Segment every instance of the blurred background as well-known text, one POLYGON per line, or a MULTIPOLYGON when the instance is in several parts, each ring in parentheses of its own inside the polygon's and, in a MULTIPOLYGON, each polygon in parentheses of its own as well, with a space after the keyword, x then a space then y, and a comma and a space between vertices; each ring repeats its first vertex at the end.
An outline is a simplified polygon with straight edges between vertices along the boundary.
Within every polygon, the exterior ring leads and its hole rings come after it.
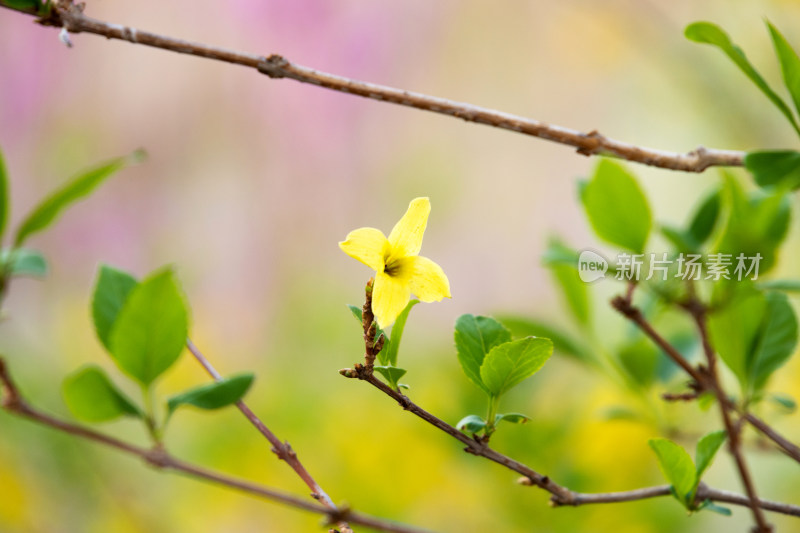
MULTIPOLYGON (((482 394, 459 371, 451 326, 460 314, 521 314, 568 326, 568 313, 541 258, 549 237, 558 234, 577 248, 598 247, 576 199, 576 179, 588 175, 596 162, 567 147, 454 119, 321 90, 289 80, 272 80, 244 68, 82 34, 73 36, 74 48, 67 50, 54 30, 35 25, 31 18, 0 8, 0 142, 11 178, 12 226, 42 197, 81 169, 141 147, 150 154, 145 163, 123 171, 29 245, 45 252, 52 270, 45 281, 16 280, 4 305, 0 345, 25 393, 47 411, 69 416, 59 394, 62 377, 84 363, 98 363, 124 383, 94 335, 88 304, 98 263, 107 263, 143 276, 166 263, 175 266, 192 307, 191 337, 224 375, 251 369, 259 377, 247 400, 279 437, 288 441, 332 498, 365 512, 440 531, 567 532, 744 531, 751 517, 738 507, 730 519, 705 512, 689 518, 676 502, 663 499, 626 504, 550 509, 545 492, 517 485, 514 473, 464 453, 456 442, 405 412, 378 391, 337 373, 362 358, 361 332, 344 304, 361 304, 370 270, 343 254, 336 245, 350 230, 367 225, 388 232, 415 196, 430 196, 432 209, 422 253, 442 265, 451 282, 453 300, 416 307, 409 320, 400 357, 412 399, 450 423, 484 410, 482 394)), ((718 51, 685 41, 681 33, 689 22, 708 19, 724 26, 771 82, 781 79, 763 19, 774 21, 792 43, 800 43, 800 5, 791 1, 575 0, 492 3, 473 1, 232 0, 227 2, 90 2, 85 13, 103 20, 252 53, 280 53, 295 62, 332 73, 477 104, 640 145, 683 153, 701 145, 732 149, 791 147, 797 141, 780 116, 718 51)), ((9 532, 320 531, 318 517, 143 467, 139 461, 0 413, 0 531, 9 532)), ((659 405, 657 389, 646 394, 659 415, 609 417, 614 406, 643 404, 610 378, 557 354, 538 375, 505 398, 502 410, 524 412, 534 419, 527 425, 502 427, 493 446, 577 491, 613 491, 664 483, 646 439, 671 435, 692 450, 698 435, 718 422, 692 405, 659 405)), ((187 410, 175 418, 166 434, 168 448, 179 457, 302 495, 308 491, 236 410, 210 414, 187 410)), ((699 175, 632 166, 648 194, 657 221, 680 223, 720 178, 715 169, 699 175)), ((776 452, 748 447, 761 496, 796 502, 800 473, 776 452)), ((596 341, 611 351, 627 326, 606 305, 617 285, 595 286, 596 341)), ((158 385, 161 397, 208 380, 199 365, 185 356, 158 385)), ((721 454, 707 476, 715 486, 741 491, 729 456, 721 454)), ((761 414, 794 439, 800 437, 797 416, 766 409, 761 414)), ((778 274, 796 273, 798 225, 795 220, 778 274)), ((146 437, 135 422, 122 421, 100 428, 144 445, 146 437)), ((800 387, 800 367, 793 361, 772 389, 788 393, 800 387)), ((798 530, 798 521, 771 515, 779 530, 798 530)))

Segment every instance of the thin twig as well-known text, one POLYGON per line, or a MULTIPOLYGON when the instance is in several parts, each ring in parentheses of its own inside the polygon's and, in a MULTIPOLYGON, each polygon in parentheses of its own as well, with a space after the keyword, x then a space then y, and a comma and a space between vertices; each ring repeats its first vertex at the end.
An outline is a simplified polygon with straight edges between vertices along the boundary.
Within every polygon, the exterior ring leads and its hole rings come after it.
POLYGON ((156 468, 175 471, 192 477, 237 490, 264 499, 298 509, 324 515, 329 524, 348 522, 372 528, 381 531, 397 533, 424 533, 426 530, 395 523, 361 513, 357 513, 346 508, 332 509, 288 493, 222 474, 183 461, 171 456, 162 446, 151 449, 140 447, 57 418, 38 410, 26 402, 12 378, 4 359, 0 357, 0 392, 2 396, 0 406, 8 412, 71 435, 92 441, 138 457, 156 468))
POLYGON ((75 4, 70 0, 59 0, 50 16, 39 20, 41 24, 63 28, 72 33, 93 33, 104 37, 240 65, 256 69, 272 78, 288 78, 336 91, 436 113, 515 132, 574 147, 578 153, 588 156, 605 155, 643 164, 679 171, 700 172, 712 166, 742 166, 744 153, 739 151, 709 149, 701 146, 687 153, 679 153, 641 147, 611 139, 594 130, 587 133, 491 109, 414 92, 347 78, 298 65, 277 54, 268 57, 234 51, 200 43, 191 42, 90 18, 82 14, 82 4, 75 4))
POLYGON ((739 475, 748 497, 750 507, 756 524, 755 533, 769 533, 773 530, 772 526, 768 523, 760 506, 755 486, 741 450, 740 441, 740 431, 733 422, 730 415, 731 409, 728 404, 727 397, 723 390, 718 376, 716 355, 711 343, 707 328, 705 307, 699 300, 694 298, 684 306, 694 320, 698 330, 708 365, 708 375, 712 381, 713 391, 717 398, 726 432, 728 436, 729 449, 735 461, 739 475))
MULTIPOLYGON (((367 371, 364 365, 355 364, 353 369, 346 369, 341 372, 345 377, 356 378, 368 383, 396 401, 405 410, 410 412, 459 441, 466 446, 465 451, 474 455, 486 458, 522 475, 520 484, 536 486, 551 493, 550 505, 554 507, 609 503, 620 503, 670 495, 669 486, 660 486, 620 492, 600 493, 584 493, 573 491, 553 481, 550 477, 538 473, 526 465, 491 448, 485 443, 470 437, 413 402, 406 396, 394 390, 367 371)), ((697 501, 701 502, 707 499, 730 504, 749 507, 749 499, 745 496, 730 492, 712 488, 702 484, 697 493, 697 501)), ((800 506, 785 503, 759 499, 759 506, 765 510, 800 517, 800 506)))
MULTIPOLYGON (((612 300, 611 305, 618 311, 634 323, 677 364, 694 380, 690 385, 697 397, 704 391, 713 391, 713 384, 704 368, 696 368, 690 365, 677 349, 661 336, 644 317, 640 309, 633 306, 630 301, 620 295, 612 300)), ((729 409, 733 409, 745 420, 765 436, 772 441, 788 456, 800 463, 800 448, 781 435, 777 431, 755 415, 744 410, 726 397, 722 399, 729 409)))
MULTIPOLYGON (((540 474, 526 465, 491 448, 486 441, 475 436, 471 437, 417 405, 401 392, 393 389, 375 377, 370 357, 375 340, 375 330, 368 321, 362 321, 365 345, 365 364, 357 363, 353 367, 340 370, 340 374, 348 378, 358 379, 368 383, 396 401, 401 407, 454 438, 466 446, 464 451, 488 459, 524 476, 518 482, 524 485, 533 485, 545 490, 551 494, 550 505, 554 507, 567 506, 578 506, 588 504, 626 502, 661 496, 670 495, 669 487, 662 486, 621 492, 603 493, 582 493, 571 490, 555 482, 548 476, 540 474)), ((703 493, 698 490, 698 501, 702 502, 706 499, 722 501, 736 505, 749 506, 750 501, 747 497, 710 488, 702 484, 703 493)), ((758 504, 765 509, 785 514, 800 516, 800 506, 758 499, 758 504)), ((367 284, 365 310, 371 302, 371 294, 372 284, 367 284)), ((628 292, 627 304, 631 304, 633 289, 628 292)))
MULTIPOLYGON (((339 510, 330 497, 315 480, 300 461, 296 453, 288 442, 282 442, 261 420, 246 404, 243 400, 238 400, 235 405, 251 423, 272 445, 271 451, 281 460, 287 463, 310 489, 312 497, 334 512, 339 510)), ((191 340, 187 339, 186 346, 200 364, 215 381, 219 381, 223 379, 210 362, 191 340)), ((352 530, 347 523, 343 522, 336 525, 345 533, 352 533, 352 530)))

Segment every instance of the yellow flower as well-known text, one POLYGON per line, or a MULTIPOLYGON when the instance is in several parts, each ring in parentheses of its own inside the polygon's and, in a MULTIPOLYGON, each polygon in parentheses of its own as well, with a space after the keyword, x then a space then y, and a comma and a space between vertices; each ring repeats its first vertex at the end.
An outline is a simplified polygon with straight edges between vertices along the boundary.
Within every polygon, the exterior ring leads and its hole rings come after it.
POLYGON ((385 328, 391 325, 407 304, 412 293, 420 300, 426 302, 440 301, 444 297, 451 298, 448 279, 439 265, 427 258, 418 256, 420 249, 430 210, 430 203, 427 197, 413 199, 406 213, 394 227, 387 239, 380 230, 372 228, 360 228, 349 233, 345 241, 339 243, 340 248, 346 253, 376 271, 372 295, 372 309, 380 328, 385 328))

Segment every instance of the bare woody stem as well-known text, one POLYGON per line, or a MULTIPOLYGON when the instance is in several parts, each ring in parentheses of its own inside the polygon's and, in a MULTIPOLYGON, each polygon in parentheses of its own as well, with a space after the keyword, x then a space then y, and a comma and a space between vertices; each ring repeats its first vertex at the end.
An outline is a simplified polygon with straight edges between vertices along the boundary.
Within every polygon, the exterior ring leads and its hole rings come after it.
MULTIPOLYGON (((625 502, 670 495, 669 486, 652 487, 621 492, 601 493, 582 493, 571 490, 555 482, 548 476, 540 474, 528 466, 493 449, 484 440, 470 437, 413 402, 406 396, 376 378, 371 366, 356 363, 353 368, 339 370, 344 377, 365 381, 396 401, 404 410, 408 411, 457 440, 465 445, 464 452, 483 457, 523 476, 518 482, 523 485, 536 486, 551 493, 550 504, 553 507, 625 502)), ((695 499, 699 503, 707 499, 742 506, 750 506, 750 499, 745 496, 712 488, 701 483, 695 499)), ((776 512, 800 517, 800 506, 758 499, 758 504, 761 508, 776 512)), ((364 323, 365 337, 365 344, 368 348, 374 340, 370 335, 369 324, 364 323)), ((367 302, 371 298, 368 287, 367 302)))
POLYGON ((719 380, 716 361, 716 355, 709 338, 706 321, 706 310, 704 305, 694 297, 684 306, 696 323, 708 365, 708 374, 712 382, 712 388, 720 407, 721 415, 728 437, 730 452, 734 458, 739 475, 746 492, 756 525, 754 533, 770 533, 774 528, 767 522, 763 512, 759 506, 757 492, 746 462, 742 453, 739 428, 733 422, 730 415, 732 410, 719 380))
POLYGON ((687 153, 677 153, 641 147, 608 138, 596 131, 586 133, 491 109, 400 89, 347 78, 298 65, 279 55, 263 56, 239 52, 139 30, 86 17, 82 12, 81 4, 75 4, 70 0, 59 0, 50 16, 39 20, 41 24, 63 28, 72 33, 93 33, 104 37, 240 65, 256 69, 272 78, 286 78, 340 92, 454 117, 467 121, 516 132, 573 147, 582 155, 605 155, 643 164, 679 171, 700 172, 712 166, 742 166, 744 153, 738 151, 698 148, 687 153))
POLYGON ((375 529, 379 531, 398 533, 425 533, 425 530, 388 521, 350 510, 346 508, 332 509, 288 493, 222 474, 183 461, 172 456, 162 446, 151 449, 143 448, 81 426, 56 418, 33 407, 23 398, 11 376, 4 359, 0 357, 0 406, 8 412, 62 432, 100 444, 140 458, 148 464, 159 469, 175 471, 190 477, 226 487, 283 505, 325 516, 329 524, 347 522, 375 529))
MULTIPOLYGON (((288 442, 282 442, 243 401, 239 400, 235 405, 248 420, 271 444, 271 451, 281 460, 287 463, 310 489, 313 498, 332 511, 337 512, 338 508, 329 496, 314 479, 301 462, 296 453, 288 442)), ((215 381, 219 381, 223 378, 199 349, 194 344, 191 340, 187 339, 186 346, 200 364, 215 381)), ((336 525, 343 533, 352 533, 352 530, 346 522, 341 522, 336 525)))
MULTIPOLYGON (((655 330, 639 309, 633 306, 629 298, 618 296, 610 302, 614 308, 635 324, 658 346, 694 380, 690 385, 696 394, 689 394, 692 398, 704 391, 714 391, 714 383, 708 374, 708 370, 701 367, 697 369, 687 362, 681 353, 655 330)), ((733 402, 723 396, 722 400, 729 410, 734 410, 745 420, 765 436, 772 441, 787 455, 796 461, 800 463, 800 448, 781 435, 777 431, 755 415, 743 410, 733 402)))

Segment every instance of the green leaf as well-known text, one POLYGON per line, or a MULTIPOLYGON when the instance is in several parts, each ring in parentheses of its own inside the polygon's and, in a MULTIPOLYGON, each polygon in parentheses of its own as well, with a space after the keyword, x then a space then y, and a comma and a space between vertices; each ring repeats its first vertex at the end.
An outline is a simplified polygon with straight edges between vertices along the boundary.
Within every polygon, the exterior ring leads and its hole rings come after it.
POLYGON ((482 381, 481 374, 481 367, 487 354, 496 346, 511 341, 511 334, 503 325, 493 318, 482 316, 475 316, 468 313, 459 317, 456 322, 454 335, 459 361, 466 376, 474 383, 489 394, 489 391, 482 381))
POLYGON ((144 158, 144 152, 137 151, 129 156, 117 158, 109 162, 77 176, 60 189, 56 191, 44 200, 27 215, 18 229, 15 239, 15 247, 19 247, 29 236, 42 230, 51 225, 64 210, 73 203, 88 195, 110 176, 122 168, 139 161, 144 158))
POLYGON ((51 6, 49 1, 43 2, 40 0, 0 0, 0 5, 8 7, 15 10, 34 15, 43 16, 49 12, 51 6))
MULTIPOLYGON (((47 263, 43 255, 37 251, 20 248, 10 250, 3 250, 0 254, 0 262, 5 268, 8 275, 13 276, 27 276, 31 277, 42 278, 46 276, 48 270, 47 263)), ((4 268, 0 265, 0 269, 4 268)))
POLYGON ((420 301, 412 298, 398 316, 392 328, 392 332, 391 339, 387 339, 382 350, 377 356, 378 360, 383 364, 387 366, 395 366, 397 363, 398 352, 404 329, 410 310, 420 301))
POLYGON ((760 254, 762 258, 759 263, 759 276, 770 270, 775 264, 779 247, 786 235, 789 227, 791 202, 788 193, 777 191, 766 194, 760 193, 750 196, 746 195, 734 177, 725 173, 725 188, 726 198, 729 208, 729 216, 717 250, 719 253, 728 254, 735 260, 741 254, 748 259, 760 254))
POLYGON ((788 395, 775 393, 769 395, 768 399, 788 412, 794 412, 797 408, 797 403, 794 398, 788 395))
POLYGON ((800 280, 765 280, 767 281, 758 282, 756 285, 759 289, 781 291, 786 292, 800 292, 800 280))
POLYGON ((235 376, 194 388, 169 398, 167 404, 168 418, 181 406, 189 405, 206 410, 214 410, 229 406, 239 401, 246 393, 253 383, 254 375, 250 373, 235 376))
POLYGON ((480 368, 480 377, 487 391, 493 396, 498 397, 538 371, 552 354, 553 344, 551 339, 530 337, 509 342, 493 347, 486 356, 480 368))
POLYGON ((182 352, 186 341, 188 325, 187 308, 173 272, 168 268, 154 274, 131 290, 110 331, 109 340, 111 354, 121 369, 144 386, 148 386, 175 362, 182 352))
POLYGON ((2 240, 9 216, 9 190, 7 169, 6 168, 2 151, 0 149, 0 243, 2 240))
POLYGON ((362 319, 363 313, 362 308, 358 306, 350 304, 346 305, 350 311, 360 324, 362 324, 363 318, 362 319))
POLYGON ((107 265, 101 265, 92 298, 92 317, 98 337, 107 350, 112 351, 109 339, 110 333, 119 313, 126 301, 130 292, 138 285, 138 281, 130 274, 107 265))
POLYGON ((662 472, 666 479, 673 487, 676 497, 687 509, 691 509, 692 503, 688 498, 692 495, 696 482, 696 470, 691 458, 683 448, 675 443, 666 439, 653 439, 647 442, 656 454, 662 472))
POLYGON ((708 510, 721 515, 726 516, 732 516, 732 511, 728 508, 717 505, 707 498, 698 508, 697 510, 708 510))
POLYGON ((748 380, 756 390, 763 388, 771 374, 785 363, 794 352, 798 338, 798 322, 794 311, 785 294, 771 292, 766 294, 766 311, 763 317, 758 339, 748 365, 748 380))
POLYGON ((649 340, 640 337, 634 341, 626 344, 619 350, 618 357, 622 367, 631 379, 632 383, 640 387, 647 388, 653 384, 657 375, 656 373, 659 360, 659 352, 649 340))
POLYGON ((695 42, 714 45, 721 49, 743 72, 768 98, 780 111, 792 125, 796 132, 800 135, 800 130, 792 112, 786 104, 770 87, 750 63, 743 51, 731 41, 728 35, 717 25, 707 22, 696 22, 688 26, 685 30, 685 37, 695 42))
POLYGON ((750 290, 741 292, 735 295, 733 300, 726 306, 714 312, 709 316, 708 325, 711 340, 720 357, 739 379, 743 389, 747 389, 749 358, 756 343, 766 309, 766 300, 763 294, 757 291, 750 290))
POLYGON ((676 250, 680 252, 694 252, 698 247, 692 236, 688 232, 670 225, 661 225, 660 228, 661 233, 673 244, 676 250))
POLYGON ((711 236, 719 216, 721 204, 721 192, 717 190, 706 198, 696 211, 689 225, 688 234, 693 240, 695 245, 699 247, 711 236))
POLYGON ((103 370, 95 366, 86 366, 67 377, 64 381, 62 389, 64 400, 71 412, 78 418, 90 422, 103 422, 113 420, 123 416, 130 416, 143 418, 143 414, 109 379, 103 370))
POLYGON ((461 431, 465 431, 474 434, 486 428, 487 422, 477 415, 468 415, 460 420, 456 425, 456 428, 461 431))
POLYGON ((719 430, 721 431, 711 432, 700 439, 697 444, 695 461, 696 461, 696 483, 694 489, 696 492, 696 487, 706 470, 710 465, 717 452, 727 438, 727 434, 725 430, 719 430))
MULTIPOLYGON (((588 288, 588 284, 581 281, 577 270, 574 266, 578 263, 568 264, 555 262, 549 265, 550 269, 559 285, 570 310, 578 323, 585 325, 589 323, 590 319, 590 304, 588 288)), ((556 239, 552 239, 548 248, 556 250, 561 249, 569 249, 556 239)))
POLYGON ((510 423, 519 424, 523 424, 529 421, 531 418, 523 414, 517 413, 508 413, 504 414, 496 414, 494 425, 496 426, 500 421, 505 421, 510 423))
POLYGON ((375 365, 373 368, 381 374, 389 383, 392 388, 397 389, 398 387, 398 382, 400 378, 407 373, 407 370, 400 368, 392 366, 383 366, 375 365))
POLYGON ((554 237, 549 240, 548 246, 542 256, 542 260, 544 264, 549 266, 556 265, 569 265, 576 269, 579 259, 579 251, 569 247, 558 238, 554 237))
POLYGON ((645 196, 632 174, 619 164, 603 158, 597 166, 593 177, 586 187, 582 196, 584 207, 592 227, 600 238, 610 243, 637 253, 643 253, 652 224, 651 212, 645 196))
POLYGON ((586 347, 582 345, 579 340, 574 338, 569 334, 555 327, 540 321, 526 317, 518 316, 501 316, 500 321, 511 331, 513 338, 518 338, 531 336, 548 338, 552 340, 555 352, 559 353, 563 355, 573 357, 584 362, 596 362, 586 347))
MULTIPOLYGON (((390 337, 386 334, 382 328, 378 327, 376 321, 376 334, 375 338, 378 339, 382 336, 384 337, 384 345, 381 351, 377 356, 379 361, 382 361, 382 355, 386 351, 387 347, 390 343, 390 337)), ((362 317, 363 311, 361 307, 349 304, 347 306, 363 330, 363 319, 362 317)))
POLYGON ((780 32, 770 22, 766 22, 780 63, 784 82, 792 98, 796 110, 800 111, 800 59, 795 51, 780 32))
POLYGON ((773 150, 771 151, 758 151, 748 152, 744 158, 744 166, 753 176, 756 183, 762 187, 778 186, 793 189, 800 187, 800 152, 792 150, 773 150))

